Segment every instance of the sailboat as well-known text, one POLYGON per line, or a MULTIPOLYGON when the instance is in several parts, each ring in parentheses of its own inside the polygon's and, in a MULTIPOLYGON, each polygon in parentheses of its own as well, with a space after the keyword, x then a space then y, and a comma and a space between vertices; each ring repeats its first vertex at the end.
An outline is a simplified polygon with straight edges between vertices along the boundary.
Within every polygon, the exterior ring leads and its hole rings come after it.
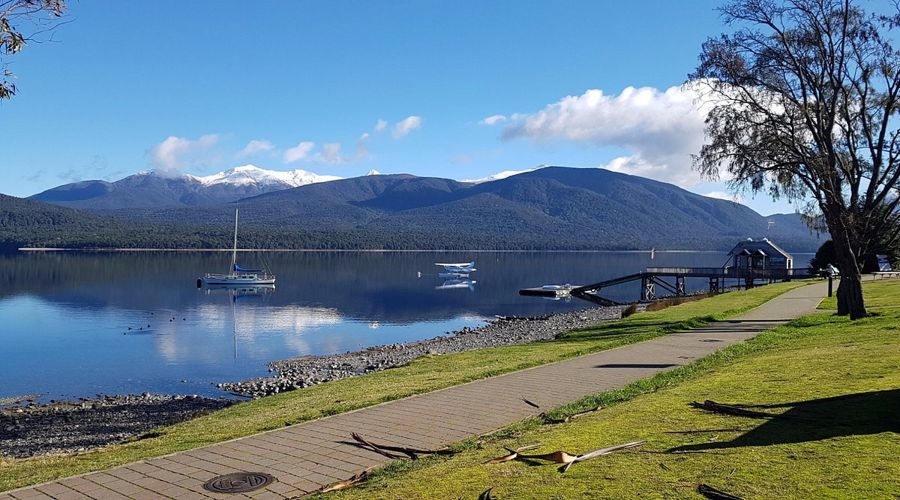
POLYGON ((207 273, 201 279, 204 284, 209 285, 274 285, 275 281, 275 275, 259 269, 246 269, 237 264, 236 260, 237 252, 238 210, 239 209, 235 209, 235 218, 234 244, 230 270, 227 274, 221 274, 207 273))

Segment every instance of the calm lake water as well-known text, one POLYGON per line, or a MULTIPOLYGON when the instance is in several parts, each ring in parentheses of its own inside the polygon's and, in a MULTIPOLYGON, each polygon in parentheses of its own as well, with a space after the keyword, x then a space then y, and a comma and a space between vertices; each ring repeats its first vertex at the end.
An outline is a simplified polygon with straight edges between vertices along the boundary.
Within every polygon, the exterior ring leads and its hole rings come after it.
MULTIPOLYGON (((563 301, 518 296, 517 289, 551 283, 585 284, 639 271, 649 266, 721 266, 727 257, 721 252, 657 252, 652 261, 648 253, 549 253, 313 252, 242 254, 238 260, 247 266, 267 262, 278 276, 277 288, 249 293, 196 288, 196 277, 206 272, 225 272, 231 259, 229 253, 49 253, 0 255, 0 396, 40 394, 43 400, 93 396, 99 393, 158 393, 223 395, 213 384, 265 375, 267 361, 309 354, 328 354, 383 344, 429 338, 468 326, 477 326, 496 315, 539 315, 588 307, 580 300, 563 301), (439 278, 433 262, 476 261, 478 270, 470 276, 474 283, 452 283, 439 278)), ((617 301, 637 300, 639 291, 636 282, 605 291, 604 296, 617 301)), ((796 255, 797 265, 805 265, 811 255, 796 255)), ((688 287, 701 290, 705 284, 701 279, 688 287)))

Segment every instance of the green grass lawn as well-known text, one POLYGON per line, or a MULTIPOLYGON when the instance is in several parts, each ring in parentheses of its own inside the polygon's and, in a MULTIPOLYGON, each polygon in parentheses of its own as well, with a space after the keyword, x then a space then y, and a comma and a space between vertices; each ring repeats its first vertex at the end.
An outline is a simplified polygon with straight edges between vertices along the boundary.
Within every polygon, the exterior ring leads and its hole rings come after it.
MULTIPOLYGON (((874 311, 884 308, 900 307, 900 286, 898 286, 899 279, 881 279, 874 281, 866 282, 863 290, 866 307, 874 311)), ((836 295, 825 299, 819 306, 819 309, 828 310, 837 310, 837 300, 836 295)), ((835 292, 837 287, 835 283, 835 292)))
POLYGON ((461 443, 455 456, 399 462, 385 468, 359 487, 332 496, 359 498, 476 498, 490 487, 493 498, 575 498, 698 497, 697 486, 702 483, 744 498, 899 498, 900 484, 900 307, 900 281, 865 283, 866 299, 882 307, 871 317, 855 322, 826 313, 808 316, 711 355, 695 363, 570 406, 568 412, 603 402, 604 409, 564 424, 546 425, 534 418, 482 439, 461 443), (565 473, 558 472, 555 464, 538 465, 517 461, 486 466, 485 460, 506 454, 505 447, 541 444, 532 454, 564 450, 574 454, 637 440, 648 440, 645 446, 575 464, 565 473), (782 419, 760 419, 714 414, 690 407, 688 403, 707 399, 728 403, 763 405, 755 409, 785 415, 782 419))
POLYGON ((320 417, 339 413, 495 375, 632 343, 738 314, 805 283, 789 282, 725 294, 652 312, 638 314, 622 320, 579 331, 559 340, 422 358, 405 366, 372 374, 329 383, 242 403, 209 415, 161 429, 159 435, 84 453, 20 459, 0 458, 0 491, 106 468, 253 434, 320 417))

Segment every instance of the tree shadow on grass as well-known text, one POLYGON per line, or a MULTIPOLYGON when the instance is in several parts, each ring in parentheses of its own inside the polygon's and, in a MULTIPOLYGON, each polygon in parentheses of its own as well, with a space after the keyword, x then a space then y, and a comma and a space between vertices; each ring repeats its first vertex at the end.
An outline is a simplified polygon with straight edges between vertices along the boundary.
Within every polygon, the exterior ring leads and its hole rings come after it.
POLYGON ((876 434, 884 432, 900 433, 900 389, 850 394, 834 397, 795 402, 761 405, 739 405, 743 408, 766 411, 787 408, 785 412, 772 411, 772 418, 763 417, 764 423, 730 441, 694 444, 672 448, 668 452, 685 452, 751 446, 763 446, 813 441, 844 436, 876 434))
POLYGON ((714 323, 715 319, 711 316, 673 321, 659 321, 651 319, 633 320, 626 323, 610 323, 600 324, 584 328, 571 330, 558 336, 556 341, 571 341, 604 340, 638 334, 645 334, 652 331, 663 333, 670 333, 692 329, 714 323))

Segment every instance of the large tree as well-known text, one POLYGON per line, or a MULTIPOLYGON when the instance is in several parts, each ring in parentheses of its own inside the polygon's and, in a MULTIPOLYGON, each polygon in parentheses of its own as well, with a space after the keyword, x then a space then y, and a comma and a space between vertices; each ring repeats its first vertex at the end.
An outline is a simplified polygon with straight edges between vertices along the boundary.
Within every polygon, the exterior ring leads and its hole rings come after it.
POLYGON ((716 178, 724 171, 729 173, 731 188, 767 191, 773 196, 806 201, 807 213, 823 218, 832 237, 842 278, 838 291, 838 312, 854 319, 866 316, 860 280, 861 257, 871 252, 898 213, 898 179, 900 175, 900 132, 897 118, 900 90, 900 54, 894 46, 900 19, 897 4, 889 4, 891 13, 868 14, 851 0, 734 0, 720 9, 724 20, 734 31, 705 41, 698 68, 689 78, 702 92, 704 102, 711 107, 706 123, 707 140, 693 164, 703 174, 716 178))
POLYGON ((16 84, 10 80, 14 76, 8 68, 8 62, 9 58, 19 52, 30 41, 39 34, 48 32, 56 26, 55 20, 63 15, 66 0, 0 0, 0 69, 2 73, 0 80, 0 100, 12 97, 16 92, 16 84))

